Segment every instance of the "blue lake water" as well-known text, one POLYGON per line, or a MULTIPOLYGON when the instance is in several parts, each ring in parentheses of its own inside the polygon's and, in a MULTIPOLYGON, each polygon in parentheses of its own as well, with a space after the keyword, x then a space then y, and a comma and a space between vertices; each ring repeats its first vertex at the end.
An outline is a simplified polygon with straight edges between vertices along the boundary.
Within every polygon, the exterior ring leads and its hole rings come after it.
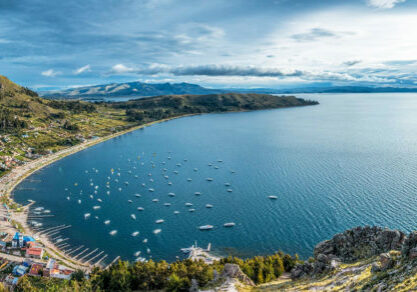
POLYGON ((68 243, 75 247, 81 245, 102 250, 110 260, 119 255, 124 259, 133 260, 135 251, 140 251, 145 258, 173 260, 180 255, 180 248, 189 247, 196 239, 201 246, 211 243, 218 252, 249 256, 271 253, 280 249, 289 253, 298 253, 304 258, 311 255, 314 245, 338 232, 359 225, 377 225, 409 231, 417 228, 417 94, 391 94, 350 94, 304 95, 321 103, 317 106, 239 113, 213 114, 182 118, 159 124, 115 138, 63 159, 35 173, 20 184, 13 194, 16 201, 24 203, 32 199, 56 216, 42 219, 45 227, 65 224, 73 226, 61 232, 63 238, 69 237, 68 243), (216 226, 212 231, 200 231, 197 227, 208 224, 216 226), (229 228, 222 227, 225 222, 235 222, 236 226, 229 228), (279 199, 271 201, 268 195, 276 195, 279 199), (136 238, 130 234, 135 231, 141 232, 136 238), (84 213, 92 213, 90 218, 84 219, 84 213), (161 225, 154 222, 159 219, 166 220, 161 225), (117 235, 109 235, 110 230, 117 230, 117 235), (214 208, 206 209, 205 204, 212 204, 214 208), (159 234, 152 233, 156 229, 163 229, 159 234), (168 197, 169 192, 176 193, 175 197, 168 197), (192 207, 185 207, 186 202, 193 203, 192 207), (143 207, 145 211, 139 212, 136 207, 143 207), (104 220, 111 220, 110 224, 104 225, 104 220), (213 178, 212 183, 205 180, 209 177, 213 178), (102 206, 97 211, 92 206, 102 206), (135 214, 136 220, 131 219, 131 214, 135 214), (164 203, 172 203, 168 208, 164 203))

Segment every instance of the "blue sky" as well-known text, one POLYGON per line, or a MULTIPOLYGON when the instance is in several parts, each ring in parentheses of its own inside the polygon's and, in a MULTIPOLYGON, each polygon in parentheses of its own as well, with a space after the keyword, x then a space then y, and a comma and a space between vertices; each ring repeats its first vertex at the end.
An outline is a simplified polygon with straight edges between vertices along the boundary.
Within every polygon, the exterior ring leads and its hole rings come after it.
POLYGON ((410 0, 189 0, 70 0, 66 1, 46 0, 0 0, 0 73, 19 83, 39 90, 128 81, 163 82, 189 82, 211 87, 290 87, 321 83, 343 85, 417 86, 417 29, 417 2, 410 0))

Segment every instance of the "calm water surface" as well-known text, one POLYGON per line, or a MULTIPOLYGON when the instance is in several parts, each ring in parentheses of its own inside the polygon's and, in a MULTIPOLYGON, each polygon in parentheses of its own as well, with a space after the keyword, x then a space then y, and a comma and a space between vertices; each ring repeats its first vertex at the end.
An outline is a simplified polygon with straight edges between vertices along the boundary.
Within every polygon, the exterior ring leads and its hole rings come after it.
POLYGON ((365 224, 385 226, 409 231, 417 228, 417 94, 391 94, 362 94, 304 95, 321 102, 318 106, 239 113, 205 115, 183 118, 159 124, 115 138, 63 159, 37 172, 22 182, 14 192, 15 200, 24 204, 31 198, 56 216, 42 219, 45 227, 65 224, 73 226, 60 234, 73 246, 84 245, 92 249, 98 248, 108 254, 109 261, 119 255, 125 259, 133 260, 135 252, 139 251, 147 258, 174 260, 180 253, 179 249, 191 245, 196 239, 201 246, 211 243, 218 252, 250 256, 270 253, 279 249, 309 257, 315 244, 347 228, 365 224), (197 226, 212 224, 216 229, 203 232, 197 226), (223 228, 225 222, 236 222, 236 227, 223 228), (279 198, 274 201, 268 199, 269 194, 279 198), (141 232, 136 238, 130 234, 135 231, 141 232), (110 230, 117 230, 116 236, 109 235, 110 230), (91 217, 84 220, 84 213, 91 213, 91 217), (159 219, 166 220, 161 225, 154 222, 159 219), (206 209, 205 204, 213 204, 213 209, 206 209), (156 229, 163 229, 159 234, 152 233, 156 229), (174 192, 176 197, 168 197, 169 192, 174 192), (193 203, 192 207, 185 207, 186 202, 193 203), (139 212, 136 207, 143 207, 145 211, 139 212), (104 220, 111 220, 110 224, 104 225, 104 220), (209 177, 213 178, 212 183, 205 180, 209 177), (92 206, 102 206, 97 211, 92 206), (131 214, 135 214, 136 220, 131 219, 131 214))

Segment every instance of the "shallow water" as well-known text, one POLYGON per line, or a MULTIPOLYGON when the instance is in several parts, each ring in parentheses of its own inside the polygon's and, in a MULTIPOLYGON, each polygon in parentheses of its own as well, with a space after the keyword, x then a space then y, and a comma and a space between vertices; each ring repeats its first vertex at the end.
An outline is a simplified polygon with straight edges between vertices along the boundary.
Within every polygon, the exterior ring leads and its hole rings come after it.
POLYGON ((102 250, 109 255, 109 261, 118 255, 125 259, 133 260, 138 250, 147 258, 173 260, 182 253, 178 249, 190 246, 196 239, 201 246, 211 242, 216 251, 246 256, 270 253, 280 249, 290 253, 298 253, 303 257, 309 257, 315 244, 347 228, 364 224, 386 226, 407 231, 416 229, 417 213, 417 94, 350 94, 304 95, 321 102, 318 106, 239 113, 215 114, 182 118, 159 124, 115 138, 63 159, 30 176, 14 192, 15 200, 24 204, 28 198, 37 201, 35 207, 43 206, 56 216, 43 219, 44 227, 71 223, 71 228, 62 231, 62 238, 70 237, 69 243, 73 246, 83 245, 102 250), (212 231, 199 231, 198 226, 208 224, 216 226, 212 231), (236 226, 229 228, 222 227, 225 222, 235 222, 236 226), (279 199, 271 201, 268 195, 276 195, 279 199), (90 218, 84 219, 84 213, 91 213, 90 218), (141 232, 135 238, 131 234, 135 231, 141 232), (212 204, 214 208, 206 209, 205 204, 212 204), (154 222, 159 219, 165 220, 160 225, 154 222), (113 230, 119 231, 114 236, 108 233, 113 230), (159 234, 152 233, 156 229, 163 229, 159 234), (105 187, 110 176, 110 189, 105 187), (169 197, 168 192, 174 192, 177 196, 169 197), (185 207, 186 202, 192 203, 193 207, 185 207), (140 205, 145 211, 136 211, 140 205), (102 206, 95 211, 92 206, 102 206), (175 209, 181 212, 175 216, 175 209), (98 186, 96 195, 94 186, 98 186))

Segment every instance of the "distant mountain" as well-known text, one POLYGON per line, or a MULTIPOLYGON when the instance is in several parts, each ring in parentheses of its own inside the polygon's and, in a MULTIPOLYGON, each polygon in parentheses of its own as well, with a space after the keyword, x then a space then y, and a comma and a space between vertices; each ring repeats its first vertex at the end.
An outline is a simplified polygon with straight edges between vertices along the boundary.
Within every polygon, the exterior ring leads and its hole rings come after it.
POLYGON ((309 87, 287 88, 278 89, 268 88, 263 88, 241 89, 229 89, 228 91, 238 92, 245 93, 251 93, 274 94, 285 94, 308 93, 373 93, 396 92, 417 92, 417 88, 386 87, 354 86, 326 86, 324 87, 309 87))
POLYGON ((212 94, 225 92, 224 90, 216 89, 209 89, 195 84, 185 83, 154 83, 132 82, 127 83, 117 83, 102 85, 80 87, 59 91, 51 91, 42 93, 42 96, 46 98, 61 99, 98 99, 112 97, 143 97, 167 95, 196 94, 196 95, 203 94, 212 94))

